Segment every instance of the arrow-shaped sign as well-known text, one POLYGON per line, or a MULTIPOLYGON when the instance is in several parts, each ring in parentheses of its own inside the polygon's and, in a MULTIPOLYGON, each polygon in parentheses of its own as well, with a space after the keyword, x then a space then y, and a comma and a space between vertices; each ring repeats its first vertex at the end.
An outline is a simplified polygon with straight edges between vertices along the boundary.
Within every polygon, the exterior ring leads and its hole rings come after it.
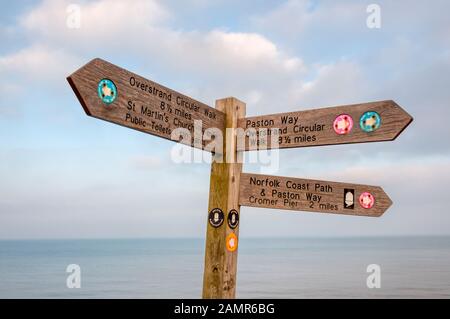
POLYGON ((175 91, 100 59, 94 59, 71 75, 67 79, 83 107, 87 115, 171 140, 179 141, 179 138, 172 139, 172 132, 179 127, 190 131, 190 139, 183 138, 183 143, 199 148, 204 148, 205 144, 209 143, 208 135, 203 136, 206 129, 213 128, 223 131, 225 122, 223 113, 207 105, 175 91), (194 129, 200 131, 195 134, 194 129))
POLYGON ((341 106, 294 112, 244 118, 239 121, 238 126, 244 129, 246 134, 245 142, 238 146, 239 150, 252 150, 268 148, 285 148, 340 144, 385 141, 394 140, 409 124, 414 119, 392 100, 383 101, 341 106))
POLYGON ((380 217, 393 203, 381 187, 373 186, 296 178, 252 174, 242 173, 240 180, 240 187, 239 204, 245 206, 290 210, 365 216, 374 217, 380 217))

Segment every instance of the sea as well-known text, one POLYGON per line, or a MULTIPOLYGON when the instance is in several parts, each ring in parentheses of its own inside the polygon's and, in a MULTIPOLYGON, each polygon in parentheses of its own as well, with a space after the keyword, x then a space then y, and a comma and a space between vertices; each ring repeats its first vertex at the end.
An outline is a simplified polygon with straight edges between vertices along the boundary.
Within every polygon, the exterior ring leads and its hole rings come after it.
MULTIPOLYGON (((239 244, 236 298, 450 298, 450 237, 401 237, 361 238, 241 238, 239 244)), ((203 268, 205 243, 204 239, 175 238, 171 239, 115 239, 49 240, 0 240, 0 298, 200 298, 202 291, 203 268), (78 265, 76 273, 68 265, 78 265), (79 283, 79 288, 74 287, 73 282, 79 283)))

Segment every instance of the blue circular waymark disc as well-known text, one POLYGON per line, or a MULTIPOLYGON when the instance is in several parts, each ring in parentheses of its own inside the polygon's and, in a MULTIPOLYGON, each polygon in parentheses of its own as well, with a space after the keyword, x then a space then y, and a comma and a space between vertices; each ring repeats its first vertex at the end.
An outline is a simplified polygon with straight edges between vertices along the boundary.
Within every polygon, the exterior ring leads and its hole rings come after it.
POLYGON ((116 99, 117 95, 117 89, 115 85, 111 80, 107 79, 102 79, 98 84, 98 95, 105 104, 111 104, 116 99))
POLYGON ((372 132, 376 130, 380 127, 381 123, 381 119, 380 115, 376 112, 372 111, 368 111, 363 114, 360 119, 360 126, 363 131, 368 133, 372 132))

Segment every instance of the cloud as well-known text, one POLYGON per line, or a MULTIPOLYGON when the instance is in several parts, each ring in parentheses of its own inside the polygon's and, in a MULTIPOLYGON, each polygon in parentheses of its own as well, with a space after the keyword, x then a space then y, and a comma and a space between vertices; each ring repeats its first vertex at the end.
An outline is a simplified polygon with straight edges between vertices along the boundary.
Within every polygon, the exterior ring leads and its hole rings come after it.
POLYGON ((0 173, 2 177, 0 204, 0 238, 87 237, 159 237, 182 236, 198 237, 204 234, 205 219, 207 212, 209 168, 205 166, 198 170, 191 168, 185 175, 186 166, 178 167, 170 163, 162 163, 157 167, 148 167, 158 161, 153 155, 134 157, 129 161, 124 161, 112 151, 100 152, 96 154, 90 149, 63 149, 59 148, 41 149, 36 150, 4 151, 0 152, 0 161, 10 165, 0 167, 0 173))
MULTIPOLYGON (((43 101, 45 95, 51 92, 53 98, 52 105, 66 92, 67 85, 64 78, 80 65, 80 59, 64 50, 37 44, 34 44, 15 52, 0 57, 0 74, 2 74, 0 81, 0 93, 2 97, 0 101, 0 118, 15 116, 23 117, 25 108, 35 107, 38 104, 43 101), (33 96, 35 100, 23 97, 33 96)), ((48 109, 48 104, 43 108, 48 109)), ((53 111, 56 109, 50 107, 53 111)))
POLYGON ((161 157, 150 155, 146 156, 136 156, 131 158, 130 161, 131 166, 139 170, 153 170, 160 169, 162 164, 162 160, 161 157))
POLYGON ((137 0, 125 2, 118 0, 104 0, 92 2, 84 2, 79 4, 80 12, 80 28, 69 28, 67 22, 74 14, 74 10, 68 10, 73 2, 69 1, 49 0, 45 0, 38 6, 25 14, 20 20, 20 24, 26 29, 47 39, 62 41, 66 40, 64 36, 71 35, 74 40, 100 40, 100 43, 113 41, 118 43, 133 35, 128 32, 132 31, 135 33, 152 25, 161 23, 167 20, 171 15, 156 1, 137 0))
POLYGON ((209 66, 219 68, 222 72, 227 68, 231 67, 233 71, 240 73, 244 73, 249 70, 254 72, 261 68, 270 74, 278 72, 295 72, 301 70, 303 66, 302 60, 297 57, 289 57, 279 50, 275 44, 259 34, 251 33, 244 33, 226 32, 218 30, 213 30, 205 35, 204 40, 196 39, 192 39, 193 45, 196 46, 200 45, 200 49, 203 54, 199 56, 197 64, 205 63, 205 56, 210 64, 209 66))
POLYGON ((306 81, 293 88, 292 92, 294 100, 303 105, 312 107, 323 106, 330 106, 342 104, 351 104, 354 102, 361 102, 368 91, 368 84, 361 67, 356 63, 345 61, 337 61, 339 62, 323 65, 316 66, 316 76, 310 81, 306 81))
POLYGON ((2 80, 14 78, 25 82, 32 80, 38 83, 46 81, 50 81, 54 83, 67 75, 68 70, 72 70, 79 63, 79 59, 61 49, 51 48, 40 45, 33 45, 31 46, 20 50, 14 53, 0 57, 0 71, 3 73, 8 75, 2 80))
POLYGON ((66 21, 71 13, 66 12, 71 1, 46 0, 29 10, 19 18, 19 30, 26 35, 30 44, 17 51, 0 56, 0 69, 9 81, 0 81, 0 91, 7 91, 13 95, 13 88, 25 87, 29 84, 43 86, 51 92, 59 92, 66 84, 62 79, 86 62, 95 57, 101 57, 127 68, 127 63, 139 68, 139 74, 151 78, 149 70, 170 75, 171 79, 185 83, 186 89, 174 87, 178 90, 205 100, 209 105, 216 98, 232 95, 257 103, 261 102, 261 109, 271 104, 277 98, 273 95, 286 83, 304 74, 306 68, 301 58, 290 55, 283 51, 272 41, 258 33, 234 32, 218 29, 201 32, 193 30, 179 30, 171 28, 168 24, 174 17, 172 12, 156 1, 145 1, 137 0, 126 4, 122 1, 109 0, 81 3, 81 27, 73 29, 67 26, 66 21))
MULTIPOLYGON (((28 58, 33 58, 31 53, 35 54, 35 61, 44 53, 38 47, 44 47, 54 54, 61 52, 87 61, 95 57, 101 57, 114 62, 124 60, 139 67, 142 75, 146 76, 145 69, 172 74, 172 77, 188 83, 190 92, 199 92, 200 97, 215 98, 232 94, 242 98, 250 97, 253 101, 268 87, 275 92, 280 86, 304 74, 306 68, 301 58, 284 52, 272 41, 261 34, 248 32, 232 32, 225 29, 212 29, 204 32, 171 28, 168 23, 174 18, 174 14, 157 1, 135 1, 126 4, 121 1, 111 0, 103 0, 81 4, 81 28, 73 29, 67 27, 66 22, 68 15, 66 11, 69 1, 59 1, 47 0, 23 15, 20 19, 20 25, 25 33, 29 35, 30 47, 23 50, 29 53, 28 58), (210 89, 211 85, 220 89, 210 89), (204 83, 211 83, 206 88, 204 83)), ((63 57, 52 57, 52 66, 66 70, 68 64, 63 57)), ((18 54, 17 59, 22 59, 18 54)))
MULTIPOLYGON (((313 78, 304 82, 300 81, 293 85, 291 102, 303 106, 328 106, 378 100, 393 99, 414 117, 415 121, 399 138, 403 141, 394 147, 395 143, 374 145, 371 150, 375 157, 385 152, 404 156, 426 156, 450 153, 449 143, 436 136, 449 136, 450 127, 438 121, 449 114, 448 101, 450 97, 450 91, 445 88, 445 83, 449 83, 450 55, 450 46, 449 37, 444 36, 450 29, 450 21, 447 16, 448 1, 436 1, 431 9, 426 3, 418 1, 380 1, 382 26, 379 30, 368 29, 365 23, 367 15, 366 10, 367 3, 324 1, 319 2, 298 0, 288 0, 263 15, 253 17, 254 30, 277 37, 281 46, 298 47, 298 51, 306 54, 305 61, 316 61, 321 71, 307 74, 313 78), (423 150, 421 154, 416 153, 418 149, 423 150)), ((314 71, 318 69, 308 65, 308 69, 314 71)))
POLYGON ((366 8, 367 4, 347 1, 324 1, 300 0, 288 0, 280 4, 272 10, 262 15, 253 16, 251 20, 254 26, 259 30, 263 30, 271 34, 275 34, 290 41, 294 40, 302 42, 312 34, 323 31, 325 28, 333 31, 334 36, 346 30, 351 29, 353 36, 355 32, 354 26, 359 23, 361 25, 361 29, 365 28, 366 15, 366 8))
POLYGON ((68 1, 58 1, 48 0, 24 15, 20 20, 23 27, 34 37, 54 46, 69 49, 85 55, 87 49, 91 52, 105 53, 116 50, 145 59, 152 55, 152 62, 165 63, 168 68, 172 66, 179 70, 198 70, 211 73, 217 73, 225 71, 229 73, 248 70, 255 71, 260 67, 271 73, 298 71, 302 66, 301 59, 289 56, 279 50, 275 44, 260 34, 253 33, 231 32, 224 30, 213 30, 206 32, 175 30, 166 25, 172 15, 159 2, 138 0, 127 3, 115 0, 103 0, 80 5, 81 13, 81 27, 73 29, 66 27, 68 1))

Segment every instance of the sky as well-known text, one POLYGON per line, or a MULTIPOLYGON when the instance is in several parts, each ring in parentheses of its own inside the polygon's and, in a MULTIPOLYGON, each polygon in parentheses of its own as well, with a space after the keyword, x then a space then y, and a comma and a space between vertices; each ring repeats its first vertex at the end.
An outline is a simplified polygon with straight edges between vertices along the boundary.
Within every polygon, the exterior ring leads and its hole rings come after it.
MULTIPOLYGON (((87 117, 65 78, 93 58, 101 58, 213 106, 216 99, 233 96, 245 102, 249 116, 390 99, 394 100, 414 117, 414 121, 395 141, 389 142, 280 150, 279 170, 276 175, 338 181, 382 186, 395 204, 381 217, 373 218, 285 211, 241 207, 240 236, 254 237, 450 235, 450 126, 447 119, 450 115, 450 1, 324 1, 304 0, 270 1, 205 0, 163 1, 152 0, 30 1, 3 1, 0 21, 0 239, 49 238, 204 237, 206 232, 210 166, 206 163, 174 163, 170 156, 174 142, 87 117), (372 3, 380 5, 381 28, 367 28, 367 6, 372 3), (80 28, 67 27, 72 3, 81 9, 80 28)), ((243 171, 260 173, 261 165, 245 163, 243 171)))

